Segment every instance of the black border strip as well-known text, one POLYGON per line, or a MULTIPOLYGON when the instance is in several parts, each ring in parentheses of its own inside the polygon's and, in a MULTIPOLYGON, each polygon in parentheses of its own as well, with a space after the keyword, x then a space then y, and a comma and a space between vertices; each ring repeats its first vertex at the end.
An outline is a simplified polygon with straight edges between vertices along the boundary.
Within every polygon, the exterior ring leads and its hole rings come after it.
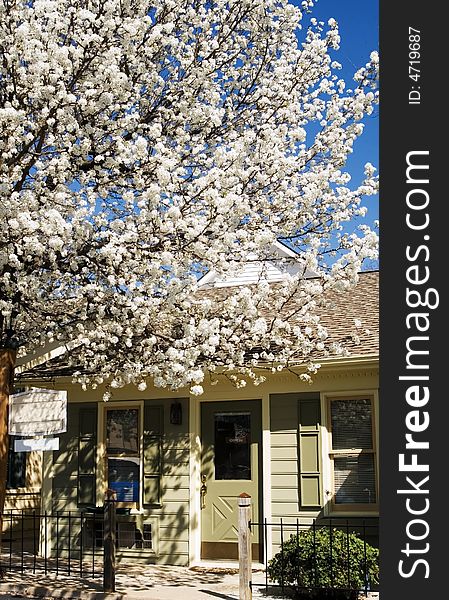
POLYGON ((448 37, 442 5, 424 5, 413 0, 402 3, 380 0, 381 103, 380 118, 381 325, 380 442, 381 517, 380 522, 381 573, 380 600, 423 600, 446 597, 448 593, 446 555, 445 546, 449 531, 447 520, 449 460, 446 440, 449 436, 447 412, 449 383, 445 380, 449 370, 447 345, 449 326, 445 313, 447 306, 447 270, 445 266, 449 200, 442 174, 447 172, 445 144, 447 139, 446 94, 443 90, 448 37), (406 448, 406 433, 415 441, 429 442, 429 448, 406 448), (413 471, 413 460, 423 469, 428 464, 429 471, 413 471), (400 454, 404 454, 404 470, 400 470, 400 454))

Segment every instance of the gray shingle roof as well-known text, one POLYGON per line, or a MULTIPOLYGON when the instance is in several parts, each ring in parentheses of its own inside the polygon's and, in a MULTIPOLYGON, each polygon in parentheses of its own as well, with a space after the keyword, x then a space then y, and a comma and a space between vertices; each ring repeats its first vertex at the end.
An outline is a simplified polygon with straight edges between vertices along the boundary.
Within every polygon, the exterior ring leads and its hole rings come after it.
MULTIPOLYGON (((327 291, 319 300, 324 305, 314 309, 314 313, 320 317, 320 323, 327 329, 329 337, 326 341, 327 346, 332 342, 339 342, 350 352, 351 356, 369 356, 378 355, 379 349, 379 271, 374 271, 359 272, 359 280, 356 286, 345 292, 327 291), (356 320, 361 321, 360 327, 356 327, 356 320)), ((281 312, 280 316, 292 325, 304 326, 299 314, 302 302, 297 303, 298 311, 295 315, 296 303, 294 297, 286 304, 281 312), (286 315, 293 315, 288 320, 286 315)), ((220 298, 224 300, 235 290, 237 286, 213 288, 201 291, 202 295, 215 299, 220 298)), ((278 315, 263 308, 262 313, 269 323, 278 315)), ((324 358, 316 350, 313 354, 313 359, 320 359, 324 358)), ((271 284, 272 289, 276 289, 280 284, 276 282, 271 284)))
POLYGON ((341 294, 331 293, 327 296, 330 304, 325 311, 321 310, 319 312, 322 324, 327 328, 331 340, 343 342, 345 346, 350 352, 352 356, 371 356, 379 354, 379 271, 367 271, 359 274, 359 283, 348 292, 341 294), (351 336, 355 331, 361 342, 356 343, 351 336), (361 325, 358 329, 354 323, 357 318, 361 321, 361 325))
MULTIPOLYGON (((367 271, 359 274, 359 280, 356 286, 350 290, 342 293, 328 292, 325 297, 327 306, 316 309, 322 324, 326 327, 329 337, 327 342, 340 342, 349 352, 351 357, 377 357, 379 352, 379 271, 367 271), (356 319, 361 321, 360 327, 356 327, 356 319)), ((38 365, 29 370, 23 371, 18 379, 22 380, 70 376, 75 370, 84 371, 82 367, 68 367, 63 355, 42 364, 38 365)), ((229 292, 231 288, 216 288, 207 290, 206 294, 219 295, 225 297, 229 292)), ((326 357, 335 359, 334 355, 326 356, 314 352, 312 356, 313 360, 321 360, 326 357)), ((287 306, 289 312, 294 311, 293 300, 287 306)))

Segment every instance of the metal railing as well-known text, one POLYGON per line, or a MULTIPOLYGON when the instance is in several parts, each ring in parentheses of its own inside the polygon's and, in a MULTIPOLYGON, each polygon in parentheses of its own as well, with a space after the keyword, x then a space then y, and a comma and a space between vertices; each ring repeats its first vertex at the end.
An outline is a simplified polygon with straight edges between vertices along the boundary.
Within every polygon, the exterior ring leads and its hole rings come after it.
POLYGON ((281 519, 277 522, 269 522, 265 519, 264 523, 249 522, 249 529, 253 532, 258 531, 265 572, 265 581, 261 583, 252 583, 252 587, 264 587, 266 592, 271 588, 280 588, 283 594, 292 593, 297 597, 332 598, 358 598, 360 592, 367 596, 369 591, 378 591, 377 578, 372 576, 378 569, 378 524, 376 519, 361 519, 327 518, 305 522, 298 519, 281 519), (269 544, 273 550, 271 560, 267 559, 269 544))
POLYGON ((3 512, 2 521, 2 536, 0 566, 3 570, 49 574, 79 575, 81 577, 100 577, 103 573, 103 514, 66 511, 52 513, 24 510, 11 510, 3 512))

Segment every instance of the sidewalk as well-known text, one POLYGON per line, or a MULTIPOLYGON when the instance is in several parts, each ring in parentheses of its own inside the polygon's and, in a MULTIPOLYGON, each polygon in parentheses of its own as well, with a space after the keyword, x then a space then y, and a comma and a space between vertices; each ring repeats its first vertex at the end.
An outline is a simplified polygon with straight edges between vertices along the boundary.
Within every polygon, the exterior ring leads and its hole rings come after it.
POLYGON ((180 567, 129 565, 121 565, 116 578, 116 593, 106 594, 102 592, 102 578, 88 579, 61 575, 57 578, 50 576, 45 577, 29 574, 8 574, 0 585, 0 598, 8 599, 7 593, 21 597, 42 598, 79 598, 83 600, 178 600, 212 600, 216 598, 234 600, 238 598, 238 575, 234 573, 203 572, 180 567))
MULTIPOLYGON (((47 599, 60 598, 66 599, 75 598, 82 600, 232 600, 238 600, 238 574, 235 569, 228 569, 209 567, 183 567, 144 565, 134 564, 125 566, 122 562, 116 578, 116 593, 106 594, 102 592, 102 578, 90 579, 60 575, 59 577, 14 573, 7 573, 4 579, 0 581, 0 600, 10 600, 20 598, 43 598, 47 599)), ((253 599, 280 600, 280 591, 271 589, 268 596, 265 592, 265 587, 254 584, 265 584, 265 572, 255 571, 253 575, 253 599)), ((372 600, 378 600, 378 594, 372 594, 372 600)))

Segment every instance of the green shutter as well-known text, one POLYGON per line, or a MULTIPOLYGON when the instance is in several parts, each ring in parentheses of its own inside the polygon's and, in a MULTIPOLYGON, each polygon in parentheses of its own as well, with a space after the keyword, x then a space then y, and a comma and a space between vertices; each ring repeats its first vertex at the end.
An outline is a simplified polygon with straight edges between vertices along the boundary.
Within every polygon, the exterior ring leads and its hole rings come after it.
POLYGON ((162 452, 163 418, 163 408, 160 406, 155 406, 145 401, 144 414, 144 437, 143 441, 144 445, 143 457, 144 483, 144 505, 161 505, 162 452))
POLYGON ((308 509, 322 506, 322 492, 321 469, 320 446, 320 424, 321 420, 320 409, 320 402, 319 397, 311 398, 309 394, 304 394, 299 400, 298 412, 299 412, 298 436, 299 454, 299 471, 300 501, 301 507, 308 509))
POLYGON ((84 408, 80 407, 79 414, 78 458, 78 505, 94 505, 96 501, 96 456, 97 434, 97 408, 95 407, 84 408))

